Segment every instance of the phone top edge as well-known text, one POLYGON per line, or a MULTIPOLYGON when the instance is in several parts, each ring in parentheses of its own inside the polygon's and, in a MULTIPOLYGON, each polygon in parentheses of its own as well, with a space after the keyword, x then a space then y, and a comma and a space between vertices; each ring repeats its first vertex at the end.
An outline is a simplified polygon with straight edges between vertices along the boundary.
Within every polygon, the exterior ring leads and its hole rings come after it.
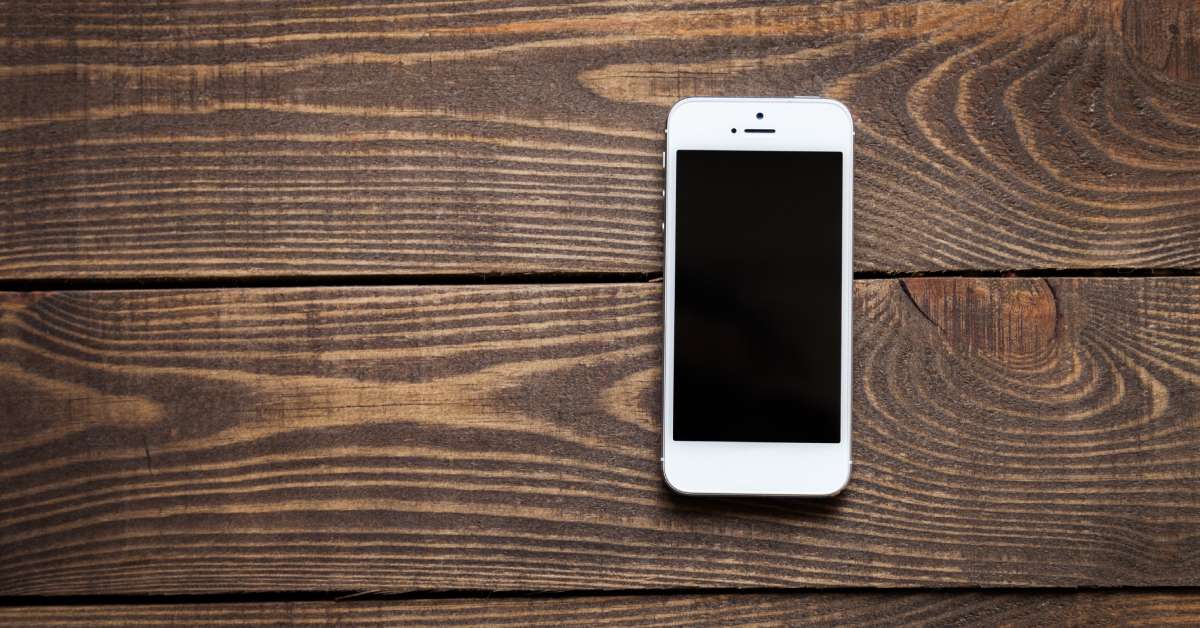
POLYGON ((686 104, 707 102, 720 103, 767 103, 790 104, 806 103, 813 104, 828 104, 840 109, 847 119, 852 135, 854 131, 854 117, 848 107, 842 102, 836 99, 820 96, 795 95, 782 97, 732 97, 692 96, 683 98, 675 102, 669 110, 665 127, 665 132, 669 134, 670 122, 672 116, 678 108, 686 104))
MULTIPOLYGON (((668 152, 684 140, 693 141, 697 139, 695 132, 720 121, 724 123, 731 122, 740 128, 745 122, 728 117, 738 112, 750 112, 760 106, 772 108, 763 110, 784 114, 790 120, 789 124, 795 128, 804 128, 806 119, 811 121, 810 129, 830 138, 829 132, 843 133, 847 144, 852 144, 855 134, 855 120, 847 106, 837 100, 820 97, 744 98, 707 97, 688 97, 675 102, 669 111, 664 126, 664 136, 668 152)), ((849 146, 837 149, 848 153, 853 149, 849 146)), ((764 141, 775 136, 773 132, 771 136, 760 136, 764 141)), ((758 150, 754 147, 740 148, 736 150, 758 150)), ((773 141, 778 144, 784 143, 781 137, 773 141)))

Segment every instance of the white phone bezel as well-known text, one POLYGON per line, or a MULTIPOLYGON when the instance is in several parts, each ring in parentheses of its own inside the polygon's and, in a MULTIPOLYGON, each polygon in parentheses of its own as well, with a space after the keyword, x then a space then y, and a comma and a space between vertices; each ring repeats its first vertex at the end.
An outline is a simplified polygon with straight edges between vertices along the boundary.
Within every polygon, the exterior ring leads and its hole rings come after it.
POLYGON ((687 98, 673 105, 667 121, 665 239, 664 367, 663 376, 663 474, 668 485, 678 493, 718 495, 827 496, 839 493, 849 480, 851 468, 851 412, 852 242, 853 122, 848 109, 839 102, 827 99, 799 97, 795 98, 687 98), (838 151, 844 153, 843 168, 841 291, 841 443, 792 443, 676 441, 672 438, 673 402, 672 398, 673 362, 676 150, 802 151, 838 151), (775 133, 745 134, 744 128, 773 128, 775 133))

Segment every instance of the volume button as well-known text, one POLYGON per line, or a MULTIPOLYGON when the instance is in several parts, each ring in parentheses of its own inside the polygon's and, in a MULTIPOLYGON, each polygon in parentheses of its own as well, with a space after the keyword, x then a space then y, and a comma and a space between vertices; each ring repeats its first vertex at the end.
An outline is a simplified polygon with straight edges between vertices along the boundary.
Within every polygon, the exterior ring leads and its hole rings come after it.
POLYGON ((665 170, 666 165, 665 158, 665 151, 663 151, 662 154, 662 166, 665 170))

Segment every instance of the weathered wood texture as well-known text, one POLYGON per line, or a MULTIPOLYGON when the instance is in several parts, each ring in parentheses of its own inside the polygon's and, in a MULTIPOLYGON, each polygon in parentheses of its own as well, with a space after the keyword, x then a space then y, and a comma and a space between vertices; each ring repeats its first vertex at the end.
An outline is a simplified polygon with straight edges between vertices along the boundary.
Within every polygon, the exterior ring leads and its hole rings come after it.
POLYGON ((1195 625, 1200 623, 1200 594, 1192 592, 1155 593, 1131 591, 1113 592, 1030 592, 847 592, 550 598, 452 599, 366 602, 138 605, 0 608, 0 622, 29 626, 168 625, 204 626, 213 625, 257 626, 262 625, 514 625, 529 626, 608 625, 632 626, 729 625, 905 626, 922 625, 989 626, 1070 626, 1195 625))
POLYGON ((858 118, 856 269, 863 271, 1200 266, 1200 9, 1194 0, 924 1, 769 4, 746 2, 494 2, 361 4, 232 2, 0 3, 0 278, 284 276, 320 274, 396 274, 657 271, 661 264, 661 134, 668 105, 679 96, 826 94, 848 102, 858 118))
POLYGON ((932 279, 860 281, 856 284, 855 471, 850 487, 836 500, 696 499, 670 494, 659 472, 660 285, 652 284, 56 293, 7 295, 0 304, 0 502, 0 594, 188 593, 225 591, 475 589, 547 590, 699 587, 997 585, 1196 585, 1200 556, 1200 285, 1197 279, 1094 279, 932 279))

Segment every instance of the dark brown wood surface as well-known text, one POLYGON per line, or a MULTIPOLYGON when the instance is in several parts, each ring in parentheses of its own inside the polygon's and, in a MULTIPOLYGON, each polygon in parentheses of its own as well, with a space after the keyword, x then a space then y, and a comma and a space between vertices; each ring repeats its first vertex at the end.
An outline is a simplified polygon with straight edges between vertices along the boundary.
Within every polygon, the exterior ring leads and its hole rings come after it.
POLYGON ((680 96, 825 94, 846 101, 857 117, 856 268, 861 271, 1200 267, 1200 8, 1194 0, 922 1, 766 4, 746 2, 458 2, 357 4, 240 1, 0 4, 0 279, 277 277, 562 272, 657 272, 661 267, 659 153, 667 107, 680 96))
POLYGON ((856 282, 854 478, 835 500, 705 499, 675 496, 663 486, 659 470, 660 284, 399 287, 10 294, 0 308, 0 455, 0 595, 185 593, 282 590, 614 590, 725 587, 1020 585, 1054 586, 1195 585, 1200 557, 1200 279, 989 279, 917 278, 856 282))
POLYGON ((1195 625, 1200 623, 1200 594, 1193 592, 1164 593, 1126 592, 1064 592, 857 592, 586 597, 546 598, 455 599, 235 604, 181 604, 0 608, 0 623, 73 626, 122 625, 144 626, 273 625, 516 625, 525 626, 602 625, 634 626, 727 625, 907 626, 916 625, 995 626, 1070 626, 1195 625))
POLYGON ((852 2, 535 0, 334 3, 326 1, 0 2, 0 624, 391 623, 904 623, 978 625, 1200 624, 1200 182, 1200 3, 1195 0, 857 0, 852 2), (695 499, 670 494, 658 470, 661 326, 661 251, 663 126, 670 104, 682 96, 823 94, 846 101, 856 116, 854 481, 835 500, 695 499), (331 603, 282 601, 400 590, 415 598, 331 603), (146 604, 160 594, 210 594, 202 604, 146 604), (478 598, 489 590, 536 597, 478 598))

